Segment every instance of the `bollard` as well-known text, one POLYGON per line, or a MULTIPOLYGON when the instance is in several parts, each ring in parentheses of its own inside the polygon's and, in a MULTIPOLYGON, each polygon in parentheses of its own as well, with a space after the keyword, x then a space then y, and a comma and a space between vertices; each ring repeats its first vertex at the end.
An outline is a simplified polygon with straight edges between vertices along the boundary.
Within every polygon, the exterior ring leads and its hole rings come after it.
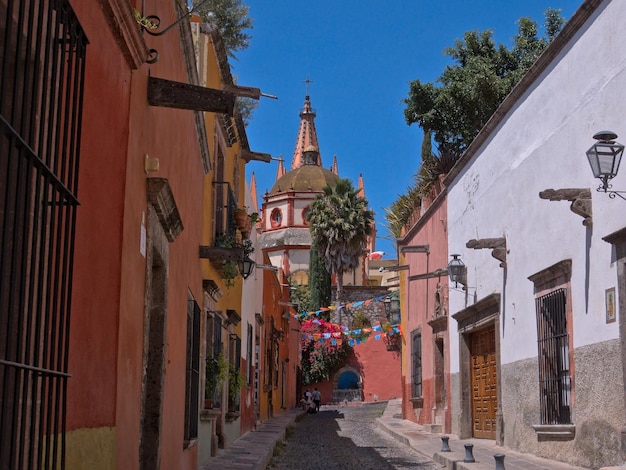
POLYGON ((442 447, 441 452, 451 452, 448 441, 449 441, 449 436, 443 436, 441 437, 442 443, 442 447))
POLYGON ((495 470, 505 470, 504 461, 505 455, 503 454, 494 454, 495 462, 496 460, 496 465, 495 470))
POLYGON ((464 445, 465 449, 465 456, 463 462, 466 463, 471 463, 475 462, 475 460, 473 456, 473 445, 471 444, 466 444, 464 445))

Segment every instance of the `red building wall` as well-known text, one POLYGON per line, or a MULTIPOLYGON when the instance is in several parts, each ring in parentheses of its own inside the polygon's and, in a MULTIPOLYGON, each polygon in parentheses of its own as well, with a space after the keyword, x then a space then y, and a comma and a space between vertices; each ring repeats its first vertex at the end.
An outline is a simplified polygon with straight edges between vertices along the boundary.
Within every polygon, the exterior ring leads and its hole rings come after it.
POLYGON ((335 372, 333 380, 304 386, 302 391, 308 390, 312 391, 317 387, 322 396, 322 404, 328 404, 333 402, 333 392, 337 387, 339 377, 343 371, 350 370, 356 373, 362 385, 362 397, 364 402, 384 401, 402 397, 401 370, 400 364, 401 358, 399 351, 388 351, 386 344, 383 339, 375 340, 373 333, 366 342, 354 345, 352 354, 347 361, 345 365, 335 372))
MULTIPOLYGON (((447 315, 447 294, 449 278, 445 275, 409 281, 401 284, 402 305, 403 329, 405 336, 405 346, 403 353, 405 364, 403 380, 403 417, 421 424, 441 424, 443 432, 450 432, 450 365, 449 333, 448 329, 434 331, 429 322, 433 319, 436 304, 435 295, 439 284, 441 295, 439 299, 442 308, 441 313, 447 315), (418 397, 413 396, 411 333, 416 330, 421 330, 422 396, 418 397), (438 349, 436 341, 443 342, 442 352, 438 349), (443 356, 442 360, 437 358, 443 356)), ((439 184, 423 202, 422 212, 404 238, 399 241, 400 250, 405 246, 429 245, 429 253, 419 252, 403 254, 400 263, 409 266, 406 276, 430 273, 446 268, 448 263, 447 230, 447 206, 445 196, 439 184)))
MULTIPOLYGON (((139 454, 144 348, 146 292, 146 260, 139 249, 147 211, 146 178, 153 176, 167 178, 185 229, 169 246, 167 299, 166 368, 164 378, 160 468, 195 469, 197 448, 184 446, 185 384, 188 291, 201 304, 202 282, 198 253, 201 240, 203 172, 193 112, 148 106, 147 83, 149 75, 188 83, 178 29, 157 38, 145 36, 145 42, 159 51, 159 61, 151 65, 144 63, 136 68, 127 60, 108 19, 110 5, 126 5, 121 14, 133 14, 124 1, 71 1, 90 42, 86 63, 84 112, 83 116, 79 195, 80 203, 77 219, 69 367, 72 375, 68 388, 68 461, 77 469, 81 463, 72 456, 80 451, 84 468, 139 468, 139 454), (145 155, 159 159, 159 172, 146 174, 144 166, 145 155)), ((148 2, 166 26, 175 20, 172 2, 148 2)))
POLYGON ((383 401, 397 398, 401 398, 401 360, 399 351, 388 351, 385 343, 382 338, 379 340, 375 340, 372 334, 367 342, 359 344, 354 346, 354 357, 361 369, 361 378, 363 385, 363 398, 365 402, 378 401, 383 401))

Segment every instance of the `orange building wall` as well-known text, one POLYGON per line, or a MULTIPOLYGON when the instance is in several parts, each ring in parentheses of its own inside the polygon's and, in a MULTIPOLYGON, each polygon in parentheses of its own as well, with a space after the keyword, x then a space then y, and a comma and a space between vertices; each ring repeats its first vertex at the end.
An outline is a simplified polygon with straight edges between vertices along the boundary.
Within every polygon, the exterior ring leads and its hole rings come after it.
MULTIPOLYGON (((78 210, 70 352, 70 379, 68 389, 68 449, 91 442, 84 435, 102 432, 113 442, 101 442, 100 449, 84 449, 90 459, 79 463, 90 468, 138 468, 143 361, 146 260, 140 253, 141 225, 147 211, 146 178, 152 176, 168 178, 184 227, 182 234, 169 247, 167 348, 161 445, 161 468, 196 469, 196 449, 183 450, 184 420, 187 304, 188 290, 201 303, 202 286, 198 250, 201 240, 203 173, 192 111, 150 107, 147 102, 148 75, 187 82, 178 30, 157 38, 147 37, 145 42, 159 51, 160 59, 154 66, 146 64, 131 72, 110 32, 99 1, 72 1, 73 5, 90 41, 87 58, 79 194, 81 205, 78 210), (145 154, 159 159, 160 170, 147 176, 144 170, 145 154)), ((157 6, 163 25, 174 20, 170 4, 160 2, 157 6)))
POLYGON ((69 363, 68 400, 67 431, 86 428, 114 427, 117 378, 117 350, 118 340, 123 206, 126 158, 128 139, 128 119, 131 75, 127 63, 122 57, 108 28, 101 26, 107 22, 99 8, 94 8, 95 2, 74 2, 73 6, 90 42, 87 52, 78 198, 80 203, 77 214, 69 363))

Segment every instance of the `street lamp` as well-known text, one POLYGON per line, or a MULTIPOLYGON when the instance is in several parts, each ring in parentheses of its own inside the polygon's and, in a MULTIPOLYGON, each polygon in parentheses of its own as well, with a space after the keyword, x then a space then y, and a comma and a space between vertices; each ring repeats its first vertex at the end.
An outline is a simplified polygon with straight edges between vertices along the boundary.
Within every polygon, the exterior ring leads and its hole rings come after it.
POLYGON ((460 255, 458 254, 452 254, 453 259, 449 262, 448 267, 448 272, 451 282, 455 282, 455 287, 458 287, 458 282, 465 286, 466 280, 466 268, 463 262, 459 259, 460 255))
POLYGON ((247 279, 252 273, 255 265, 255 262, 248 256, 246 256, 240 261, 239 266, 239 270, 243 278, 243 279, 247 279))
POLYGON ((590 147, 586 152, 594 177, 601 180, 601 184, 596 191, 608 193, 610 198, 613 199, 617 196, 626 200, 621 194, 626 193, 626 191, 617 191, 611 190, 612 185, 608 182, 617 175, 622 156, 625 146, 615 141, 618 135, 611 131, 601 131, 592 136, 597 142, 590 147))
POLYGON ((398 324, 401 322, 400 305, 399 299, 395 296, 386 296, 383 301, 385 309, 387 320, 392 324, 398 324))

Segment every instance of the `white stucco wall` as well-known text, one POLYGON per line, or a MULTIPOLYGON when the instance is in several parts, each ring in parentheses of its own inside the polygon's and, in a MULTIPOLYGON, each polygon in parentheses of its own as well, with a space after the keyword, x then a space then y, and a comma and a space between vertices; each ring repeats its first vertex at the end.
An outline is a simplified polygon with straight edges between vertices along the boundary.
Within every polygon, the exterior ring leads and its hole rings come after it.
MULTIPOLYGON (((626 226, 626 202, 594 191, 599 182, 593 178, 585 153, 594 141, 592 135, 601 130, 613 130, 626 142, 626 124, 624 102, 626 95, 626 32, 626 1, 608 1, 603 3, 502 121, 500 125, 474 156, 472 160, 450 184, 448 190, 449 253, 459 253, 468 270, 469 303, 493 293, 501 293, 501 364, 537 356, 537 339, 533 286, 528 277, 563 260, 572 259, 571 296, 574 322, 573 345, 577 347, 618 338, 618 323, 605 322, 605 289, 616 286, 617 278, 610 245, 601 238, 626 226), (568 201, 554 202, 538 198, 539 192, 551 188, 591 188, 594 226, 587 228, 582 225, 583 218, 571 212, 568 201), (465 247, 469 239, 505 237, 508 251, 506 272, 488 249, 476 250, 465 247)), ((459 347, 455 321, 451 323, 451 373, 459 372, 459 347)), ((465 308, 465 295, 453 289, 450 293, 450 314, 465 308)), ((626 190, 626 167, 613 181, 614 188, 626 190)))
POLYGON ((294 213, 293 217, 294 225, 299 226, 308 225, 304 219, 303 214, 304 209, 310 206, 314 199, 296 199, 294 202, 294 213))

